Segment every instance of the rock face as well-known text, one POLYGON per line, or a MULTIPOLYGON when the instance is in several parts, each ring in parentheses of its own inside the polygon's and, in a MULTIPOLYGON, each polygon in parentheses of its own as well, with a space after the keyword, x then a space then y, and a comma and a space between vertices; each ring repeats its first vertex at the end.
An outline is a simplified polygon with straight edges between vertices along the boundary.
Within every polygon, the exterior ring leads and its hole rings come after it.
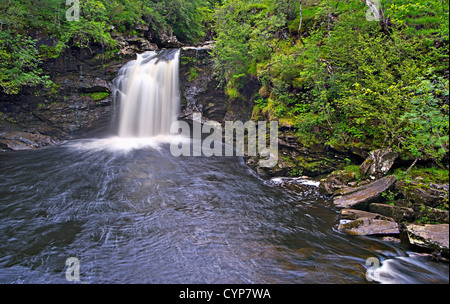
MULTIPOLYGON (((111 132, 109 123, 111 119, 113 102, 112 89, 112 82, 121 67, 129 61, 135 59, 137 53, 154 50, 164 47, 178 47, 182 45, 169 29, 162 31, 153 31, 146 27, 137 29, 139 36, 128 36, 111 32, 111 36, 116 40, 119 46, 119 52, 106 51, 101 45, 92 45, 88 48, 80 48, 74 47, 66 49, 59 57, 50 59, 43 62, 43 70, 50 78, 54 84, 51 88, 34 88, 25 87, 18 95, 7 95, 0 92, 0 132, 22 132, 45 135, 60 139, 68 139, 95 132, 94 134, 111 132)), ((28 146, 22 142, 9 140, 7 144, 4 140, 1 148, 23 149, 28 146)), ((37 46, 43 45, 54 46, 58 43, 53 38, 40 37, 37 46)))
POLYGON ((407 224, 406 229, 407 233, 410 243, 420 247, 423 247, 441 252, 446 255, 450 254, 449 253, 449 224, 431 225, 425 225, 407 224))
POLYGON ((378 179, 386 175, 394 163, 398 155, 394 150, 387 148, 386 149, 382 149, 371 151, 369 155, 365 161, 360 165, 359 170, 362 178, 378 179))
POLYGON ((182 110, 179 119, 192 119, 193 113, 201 113, 204 120, 211 120, 223 122, 227 112, 228 98, 223 91, 217 88, 218 84, 215 75, 212 58, 209 52, 214 46, 213 42, 205 45, 197 47, 185 47, 181 49, 180 58, 180 89, 182 105, 182 110))
POLYGON ((382 193, 392 188, 397 180, 396 176, 390 175, 380 179, 363 186, 353 189, 352 188, 352 192, 334 198, 334 203, 337 207, 344 208, 350 208, 363 209, 367 208, 370 203, 375 202, 381 197, 382 193))
POLYGON ((76 137, 91 130, 106 126, 111 117, 111 106, 113 97, 111 93, 111 84, 121 66, 133 58, 113 55, 109 58, 101 48, 92 48, 92 50, 72 48, 67 50, 60 57, 44 61, 44 71, 49 75, 54 84, 51 88, 24 88, 19 94, 11 96, 0 94, 0 131, 9 132, 15 131, 45 135, 60 139, 68 139, 76 137))
POLYGON ((0 149, 9 150, 27 150, 39 148, 41 147, 54 145, 59 142, 54 138, 37 133, 34 134, 25 132, 16 132, 6 132, 0 133, 0 149))

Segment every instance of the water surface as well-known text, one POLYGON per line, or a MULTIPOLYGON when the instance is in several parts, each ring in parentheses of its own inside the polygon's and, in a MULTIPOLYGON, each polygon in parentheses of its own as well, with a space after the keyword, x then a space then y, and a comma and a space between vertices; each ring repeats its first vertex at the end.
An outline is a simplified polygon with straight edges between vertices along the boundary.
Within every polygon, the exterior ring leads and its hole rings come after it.
POLYGON ((448 264, 435 262, 428 257, 411 253, 409 249, 400 244, 385 242, 372 238, 345 235, 336 230, 340 215, 329 199, 320 195, 314 182, 294 179, 287 183, 280 179, 263 180, 244 164, 241 157, 174 157, 170 154, 169 145, 163 141, 128 141, 113 138, 100 140, 91 139, 66 142, 58 146, 32 151, 0 153, 0 283, 66 283, 66 259, 73 256, 80 260, 80 283, 368 283, 366 260, 370 257, 377 257, 382 263, 376 280, 387 283, 448 283, 448 264))

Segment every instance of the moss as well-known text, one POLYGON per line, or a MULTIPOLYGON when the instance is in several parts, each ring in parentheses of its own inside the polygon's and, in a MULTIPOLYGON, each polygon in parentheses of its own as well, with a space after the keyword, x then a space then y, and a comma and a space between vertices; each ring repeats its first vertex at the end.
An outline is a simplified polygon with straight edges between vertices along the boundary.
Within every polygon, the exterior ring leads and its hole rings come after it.
MULTIPOLYGON (((418 182, 422 184, 434 183, 439 184, 444 184, 449 183, 449 170, 445 169, 441 169, 433 167, 429 168, 421 168, 420 167, 411 169, 407 176, 405 178, 405 182, 418 182)), ((407 169, 408 168, 398 168, 393 172, 399 180, 403 177, 407 169)))
POLYGON ((352 173, 354 174, 354 178, 356 181, 360 181, 361 180, 361 176, 359 170, 359 166, 357 165, 348 165, 344 167, 344 170, 348 173, 352 173))
POLYGON ((342 229, 345 230, 355 229, 360 227, 364 222, 361 220, 355 220, 350 222, 349 222, 342 225, 342 229))
POLYGON ((259 91, 259 95, 263 98, 268 98, 270 94, 270 91, 268 87, 266 86, 262 86, 264 87, 261 87, 259 91))
POLYGON ((95 92, 93 93, 85 93, 81 95, 86 96, 87 96, 91 98, 91 99, 95 101, 99 101, 107 98, 111 95, 110 94, 109 92, 95 92))
POLYGON ((180 59, 181 66, 182 65, 186 65, 191 64, 196 62, 196 59, 191 57, 182 56, 180 59))

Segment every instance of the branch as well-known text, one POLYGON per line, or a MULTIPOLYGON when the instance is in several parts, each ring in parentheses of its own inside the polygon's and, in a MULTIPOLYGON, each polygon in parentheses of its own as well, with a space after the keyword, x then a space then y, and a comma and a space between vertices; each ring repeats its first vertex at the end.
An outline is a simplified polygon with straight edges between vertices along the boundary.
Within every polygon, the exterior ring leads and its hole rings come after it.
POLYGON ((412 168, 413 168, 419 159, 419 157, 417 157, 411 165, 404 174, 400 181, 403 181, 404 179, 412 168))
POLYGON ((301 36, 302 20, 302 4, 303 0, 300 0, 300 9, 299 14, 300 18, 298 32, 299 37, 302 44, 303 44, 302 36, 301 36))

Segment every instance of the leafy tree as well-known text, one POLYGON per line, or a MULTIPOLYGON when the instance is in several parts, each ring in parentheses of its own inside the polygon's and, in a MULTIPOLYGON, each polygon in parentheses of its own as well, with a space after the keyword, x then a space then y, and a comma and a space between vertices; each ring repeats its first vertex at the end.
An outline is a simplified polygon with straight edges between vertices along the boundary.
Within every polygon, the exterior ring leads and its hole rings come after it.
POLYGON ((363 143, 373 148, 388 146, 397 148, 406 157, 432 159, 437 162, 448 154, 448 140, 445 133, 448 128, 443 118, 448 111, 448 97, 443 97, 445 93, 437 94, 438 86, 448 88, 448 0, 430 1, 420 0, 413 2, 408 0, 388 1, 382 0, 379 22, 366 20, 366 2, 329 0, 315 1, 306 0, 298 1, 231 0, 218 7, 214 16, 217 47, 214 53, 221 81, 231 98, 239 98, 241 89, 249 79, 257 78, 261 84, 260 96, 255 96, 255 111, 272 119, 294 122, 298 129, 298 134, 307 145, 315 142, 345 145, 363 143), (429 83, 426 93, 423 88, 429 83))
POLYGON ((71 22, 66 19, 66 12, 69 7, 65 5, 65 1, 57 0, 19 0, 15 1, 7 0, 0 0, 0 53, 2 60, 0 65, 1 71, 0 79, 2 91, 8 94, 16 94, 22 86, 44 84, 47 80, 39 66, 42 60, 59 57, 67 47, 88 48, 95 44, 100 45, 109 50, 115 50, 118 46, 117 42, 111 37, 111 30, 127 35, 138 35, 137 29, 148 27, 160 34, 173 32, 181 41, 191 42, 203 39, 205 35, 205 20, 211 21, 210 15, 215 7, 220 5, 222 1, 214 0, 160 0, 86 0, 80 1, 80 22, 71 22), (36 38, 50 37, 56 43, 52 45, 44 45, 39 47, 39 53, 36 47, 36 38), (22 37, 20 42, 17 37, 22 37))
POLYGON ((23 86, 31 86, 44 85, 49 86, 51 83, 48 76, 43 76, 42 69, 40 66, 41 61, 36 46, 36 41, 28 37, 25 37, 8 30, 0 31, 0 41, 3 41, 0 45, 0 85, 3 91, 8 94, 17 94, 23 86))

